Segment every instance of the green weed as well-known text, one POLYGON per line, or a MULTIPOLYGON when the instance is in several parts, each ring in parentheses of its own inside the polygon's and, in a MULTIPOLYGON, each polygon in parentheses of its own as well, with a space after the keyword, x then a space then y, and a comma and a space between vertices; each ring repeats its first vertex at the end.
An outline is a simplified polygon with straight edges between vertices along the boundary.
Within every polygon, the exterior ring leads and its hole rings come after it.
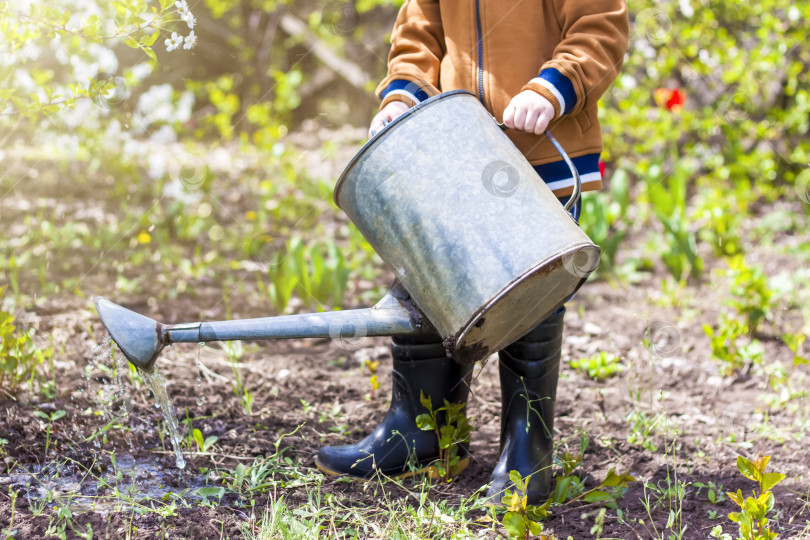
POLYGON ((419 429, 425 431, 434 431, 438 440, 439 448, 439 458, 435 468, 439 477, 444 481, 450 481, 453 469, 461 459, 460 450, 463 445, 469 444, 473 428, 469 422, 464 411, 466 403, 451 403, 444 399, 444 405, 434 410, 431 399, 420 391, 420 402, 429 412, 416 416, 416 424, 419 429))
MULTIPOLYGON (((46 362, 53 355, 53 348, 43 349, 37 347, 33 339, 35 333, 33 329, 25 330, 16 324, 14 315, 0 310, 0 391, 13 398, 21 385, 27 382, 32 392, 35 381, 42 381, 38 368, 46 362)), ((0 295, 3 293, 2 288, 0 288, 0 295)))
POLYGON ((747 323, 725 313, 720 316, 716 329, 707 324, 703 324, 703 330, 710 339, 712 353, 712 357, 719 361, 721 366, 720 371, 725 377, 737 373, 748 374, 752 368, 762 364, 764 351, 760 342, 750 337, 749 327, 747 323))
POLYGON ((758 335, 760 323, 770 317, 774 304, 774 291, 769 287, 767 277, 759 266, 749 266, 742 255, 738 255, 727 260, 729 268, 724 274, 731 279, 730 292, 733 297, 727 303, 736 310, 739 316, 744 317, 752 335, 758 335))
POLYGON ((739 525, 740 539, 745 540, 773 540, 779 535, 775 532, 770 531, 768 525, 769 521, 767 516, 774 506, 775 499, 771 489, 786 477, 783 473, 765 472, 771 456, 760 457, 758 453, 753 462, 741 456, 737 456, 737 467, 741 474, 751 480, 757 482, 759 489, 759 496, 755 491, 751 497, 744 498, 742 491, 738 489, 736 493, 728 492, 727 496, 740 507, 740 511, 730 513, 728 517, 739 525))
POLYGON ((625 370, 626 366, 620 362, 621 358, 616 355, 601 350, 599 353, 588 358, 583 358, 576 360, 572 360, 570 363, 573 368, 579 371, 585 372, 590 378, 598 380, 605 380, 625 370))

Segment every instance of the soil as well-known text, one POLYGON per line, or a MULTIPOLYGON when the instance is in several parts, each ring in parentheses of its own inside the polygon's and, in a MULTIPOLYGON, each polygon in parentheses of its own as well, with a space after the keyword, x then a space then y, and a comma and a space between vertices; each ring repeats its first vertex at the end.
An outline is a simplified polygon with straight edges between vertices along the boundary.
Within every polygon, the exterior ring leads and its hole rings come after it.
MULTIPOLYGON (((139 488, 158 482, 165 493, 181 494, 191 505, 179 504, 173 517, 127 509, 74 507, 69 538, 91 525, 98 538, 124 538, 136 527, 135 538, 238 538, 249 510, 239 506, 236 496, 227 493, 219 505, 201 506, 195 490, 205 484, 206 471, 219 467, 232 469, 275 451, 274 443, 281 437, 286 456, 313 470, 315 454, 322 445, 354 442, 370 432, 389 407, 391 358, 387 338, 365 338, 361 346, 342 347, 331 340, 302 340, 247 344, 242 361, 244 382, 253 395, 252 414, 247 414, 234 392, 228 355, 218 345, 179 344, 166 348, 158 361, 180 417, 191 417, 204 435, 219 437, 211 456, 186 452, 186 471, 176 470, 171 449, 162 443, 157 428, 161 418, 145 388, 132 388, 132 409, 119 426, 97 435, 107 423, 96 392, 111 381, 101 372, 81 376, 105 332, 84 298, 53 295, 23 314, 40 336, 55 336, 57 392, 50 400, 24 391, 14 399, 0 395, 0 436, 9 442, 0 449, 0 531, 8 527, 13 513, 9 487, 20 493, 14 508, 14 526, 20 539, 45 537, 51 513, 34 516, 42 486, 85 494, 108 492, 95 481, 81 481, 88 470, 101 479, 112 470, 111 453, 131 463, 153 463, 139 488), (32 413, 66 410, 66 417, 53 423, 48 443, 45 424, 32 413), (366 361, 379 361, 380 388, 373 391, 366 361), (200 383, 197 360, 205 366, 200 383), (54 464, 67 462, 66 469, 55 470, 54 464)), ((599 281, 586 284, 568 306, 555 425, 558 449, 578 452, 582 433, 590 440, 580 471, 592 487, 612 469, 637 477, 618 503, 624 519, 612 508, 607 511, 601 538, 650 539, 664 528, 671 511, 666 501, 652 509, 650 518, 643 504, 645 480, 664 487, 667 478, 687 483, 681 513, 687 528, 684 538, 707 539, 713 526, 722 524, 726 532, 737 531, 725 516, 735 508, 727 498, 713 504, 698 483, 719 485, 718 493, 740 489, 749 496, 754 485, 736 471, 736 456, 771 455, 771 470, 786 473, 787 479, 774 490, 776 502, 770 527, 784 538, 800 538, 810 519, 810 462, 807 425, 796 425, 796 417, 808 422, 807 402, 801 400, 798 412, 785 407, 769 410, 756 397, 768 391, 764 377, 721 377, 701 325, 715 323, 725 300, 721 288, 707 283, 686 286, 672 303, 661 291, 665 272, 657 267, 632 286, 599 281), (656 452, 627 441, 632 429, 626 417, 632 410, 665 414, 670 437, 655 436, 656 452), (619 354, 628 368, 617 376, 598 383, 570 367, 567 361, 596 354, 599 350, 619 354), (668 342, 645 347, 644 336, 650 329, 673 328, 668 342)), ((486 484, 498 457, 500 401, 496 355, 476 366, 468 411, 474 425, 471 465, 452 484, 437 484, 430 492, 432 499, 455 503, 486 484)), ((124 306, 166 323, 226 318, 220 290, 211 285, 159 305, 148 297, 128 298, 124 306)), ((592 528, 600 506, 579 502, 555 509, 543 525, 558 538, 595 538, 592 528)), ((322 495, 340 494, 360 506, 375 506, 380 497, 362 483, 326 478, 322 495)), ((766 273, 800 267, 800 260, 750 245, 749 257, 766 265, 766 273)), ((264 316, 270 311, 248 291, 231 295, 231 318, 264 316)), ((790 364, 793 355, 775 336, 775 322, 763 329, 766 359, 790 364)), ((307 502, 306 490, 293 484, 281 492, 290 508, 307 502)), ((101 278, 83 288, 116 300, 115 286, 101 278)), ((410 497, 400 486, 384 484, 388 499, 410 497)), ((265 493, 255 498, 256 509, 264 508, 272 494, 265 493)), ((379 283, 390 282, 392 275, 381 273, 379 283)), ((789 311, 774 317, 792 317, 789 311)))

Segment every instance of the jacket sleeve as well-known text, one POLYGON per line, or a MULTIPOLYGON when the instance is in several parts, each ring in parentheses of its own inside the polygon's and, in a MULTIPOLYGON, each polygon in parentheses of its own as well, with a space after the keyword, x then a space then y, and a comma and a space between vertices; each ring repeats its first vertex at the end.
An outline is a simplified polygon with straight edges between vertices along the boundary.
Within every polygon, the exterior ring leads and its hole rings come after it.
POLYGON ((438 93, 440 62, 446 51, 439 4, 439 0, 406 0, 398 14, 391 38, 392 45, 388 59, 388 75, 376 89, 376 94, 382 101, 381 108, 393 101, 404 101, 411 106, 438 93))
POLYGON ((576 114, 588 105, 597 101, 618 76, 628 44, 629 24, 625 0, 554 0, 555 12, 562 31, 562 40, 555 48, 551 59, 542 66, 538 76, 531 80, 522 90, 531 89, 541 94, 554 104, 558 117, 564 114, 576 114))

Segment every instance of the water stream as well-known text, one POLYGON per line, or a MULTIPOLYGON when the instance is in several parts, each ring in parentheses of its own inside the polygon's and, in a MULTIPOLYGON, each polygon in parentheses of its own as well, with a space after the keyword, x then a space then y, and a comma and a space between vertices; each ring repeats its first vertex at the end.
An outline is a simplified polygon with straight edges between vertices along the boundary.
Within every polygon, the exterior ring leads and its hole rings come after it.
POLYGON ((142 379, 149 387, 152 391, 155 399, 155 406, 160 409, 163 415, 176 458, 176 464, 179 469, 184 469, 186 464, 181 448, 182 439, 179 433, 179 423, 174 406, 168 395, 165 380, 156 365, 149 371, 138 368, 138 371, 142 379))

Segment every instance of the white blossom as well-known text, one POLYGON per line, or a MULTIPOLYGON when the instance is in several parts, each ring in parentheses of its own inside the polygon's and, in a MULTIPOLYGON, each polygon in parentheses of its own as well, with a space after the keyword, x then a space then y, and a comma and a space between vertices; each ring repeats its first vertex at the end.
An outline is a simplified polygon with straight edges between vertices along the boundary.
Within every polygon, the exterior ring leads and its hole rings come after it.
POLYGON ((195 46, 197 42, 197 38, 193 30, 189 33, 189 34, 185 39, 183 46, 183 48, 187 50, 191 49, 195 46))
POLYGON ((185 13, 181 13, 181 18, 187 25, 189 29, 193 30, 194 27, 196 23, 196 19, 195 18, 191 13, 192 12, 183 12, 185 13))
POLYGON ((165 40, 165 44, 167 51, 171 52, 172 51, 178 49, 182 45, 184 40, 182 36, 178 35, 176 32, 172 32, 171 37, 165 40))

